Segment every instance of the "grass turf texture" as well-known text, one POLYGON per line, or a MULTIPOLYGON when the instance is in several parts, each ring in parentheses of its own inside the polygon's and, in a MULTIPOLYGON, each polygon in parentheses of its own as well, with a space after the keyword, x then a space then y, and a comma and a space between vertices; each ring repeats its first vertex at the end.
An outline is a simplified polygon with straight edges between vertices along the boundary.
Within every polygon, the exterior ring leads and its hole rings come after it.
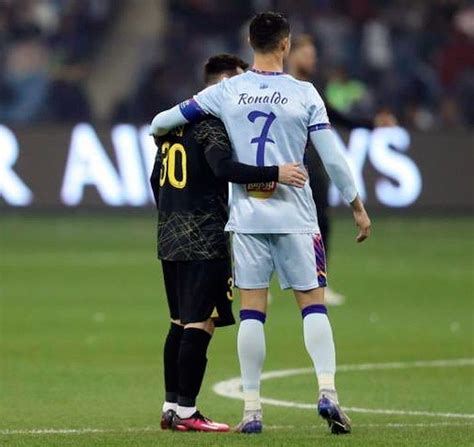
MULTIPOLYGON (((265 423, 270 427, 260 436, 168 433, 159 431, 162 384, 161 352, 168 321, 161 271, 155 259, 154 216, 147 217, 2 217, 0 222, 1 316, 1 386, 0 446, 171 446, 176 444, 199 446, 246 445, 405 446, 473 446, 473 419, 451 419, 439 417, 353 413, 354 433, 344 437, 331 437, 313 410, 265 406, 265 423), (99 432, 60 434, 5 434, 5 430, 78 429, 103 429, 99 432)), ((348 295, 347 305, 330 309, 340 364, 467 358, 473 357, 472 316, 473 219, 385 219, 375 219, 373 239, 360 246, 353 242, 355 231, 350 220, 337 220, 334 228, 330 280, 335 289, 348 295)), ((472 366, 445 368, 426 368, 386 371, 342 372, 338 375, 338 387, 342 403, 346 406, 439 412, 474 413, 472 366)), ((265 371, 311 366, 303 346, 300 316, 290 292, 281 292, 275 283, 266 328, 268 353, 265 371)), ((214 395, 211 385, 239 374, 235 343, 237 327, 219 330, 210 348, 208 370, 199 401, 202 411, 217 420, 238 423, 243 403, 214 395)), ((316 399, 316 382, 312 374, 264 381, 262 394, 267 397, 310 403, 316 399)))

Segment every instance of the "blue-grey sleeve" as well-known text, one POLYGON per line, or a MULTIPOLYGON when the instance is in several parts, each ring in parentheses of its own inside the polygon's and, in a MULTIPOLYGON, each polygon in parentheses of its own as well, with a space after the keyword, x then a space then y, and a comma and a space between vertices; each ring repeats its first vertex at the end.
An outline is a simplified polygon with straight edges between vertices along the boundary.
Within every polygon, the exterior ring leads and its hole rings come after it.
POLYGON ((208 87, 197 94, 193 98, 200 107, 205 113, 220 117, 221 112, 221 108, 226 80, 225 79, 218 83, 208 87))
POLYGON ((308 131, 310 132, 322 129, 326 129, 330 128, 330 124, 328 116, 325 105, 321 97, 313 85, 309 85, 308 98, 307 108, 309 116, 308 117, 308 131))
POLYGON ((338 144, 332 130, 325 128, 318 129, 320 130, 310 132, 310 137, 313 144, 321 158, 329 176, 340 192, 345 201, 349 203, 354 201, 358 193, 353 176, 346 158, 338 144))
POLYGON ((222 101, 222 96, 225 79, 217 84, 208 87, 200 92, 192 98, 183 102, 172 108, 156 115, 153 120, 150 129, 150 135, 160 136, 165 134, 175 127, 191 122, 196 122, 204 116, 211 114, 219 118, 222 101))
POLYGON ((150 131, 150 135, 160 136, 166 134, 172 129, 176 127, 187 123, 196 121, 206 114, 194 99, 190 99, 181 103, 178 105, 168 110, 161 112, 155 116, 151 124, 150 131))

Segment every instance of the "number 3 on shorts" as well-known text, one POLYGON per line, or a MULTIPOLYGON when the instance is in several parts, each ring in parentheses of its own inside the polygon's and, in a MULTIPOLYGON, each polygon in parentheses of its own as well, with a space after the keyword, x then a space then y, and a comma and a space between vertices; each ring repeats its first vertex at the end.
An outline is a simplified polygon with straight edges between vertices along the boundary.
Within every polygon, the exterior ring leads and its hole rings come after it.
POLYGON ((228 282, 229 289, 227 293, 227 297, 229 301, 233 301, 233 294, 234 282, 233 277, 229 277, 228 282))

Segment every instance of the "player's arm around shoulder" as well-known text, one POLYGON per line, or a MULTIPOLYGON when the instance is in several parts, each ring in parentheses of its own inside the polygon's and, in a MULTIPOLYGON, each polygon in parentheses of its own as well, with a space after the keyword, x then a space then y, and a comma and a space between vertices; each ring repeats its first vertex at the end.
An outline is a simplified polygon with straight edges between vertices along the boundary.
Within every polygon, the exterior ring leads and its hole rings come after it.
POLYGON ((173 128, 189 123, 193 123, 198 121, 210 114, 219 115, 220 94, 222 89, 217 85, 213 85, 205 89, 192 98, 182 102, 170 109, 158 113, 153 119, 150 128, 150 135, 161 136, 165 134, 173 128))
POLYGON ((211 169, 216 177, 224 180, 228 180, 231 174, 231 167, 230 163, 232 159, 232 152, 231 143, 226 129, 223 122, 213 116, 203 120, 196 125, 194 129, 193 137, 203 151, 205 158, 211 169))
POLYGON ((232 155, 232 145, 226 129, 223 123, 219 119, 211 117, 204 120, 195 126, 194 138, 203 149, 206 159, 214 174, 219 179, 239 184, 270 182, 277 182, 296 187, 303 188, 307 178, 306 173, 299 168, 300 164, 294 163, 278 166, 269 166, 261 167, 244 164, 233 160, 232 155))
POLYGON ((149 134, 155 137, 162 136, 166 134, 172 129, 179 126, 183 125, 189 122, 189 121, 183 113, 182 110, 182 103, 164 111, 159 113, 154 117, 150 126, 149 134))

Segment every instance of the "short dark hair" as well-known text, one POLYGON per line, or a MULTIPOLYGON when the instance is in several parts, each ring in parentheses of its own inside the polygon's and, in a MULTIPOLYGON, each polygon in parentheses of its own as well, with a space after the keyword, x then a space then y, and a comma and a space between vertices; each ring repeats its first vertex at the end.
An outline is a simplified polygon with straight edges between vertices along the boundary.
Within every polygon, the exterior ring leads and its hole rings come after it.
POLYGON ((246 62, 239 58, 238 56, 230 54, 220 54, 209 58, 204 67, 204 79, 206 84, 213 82, 217 77, 223 74, 235 75, 236 70, 240 68, 245 71, 249 66, 246 62))
POLYGON ((255 51, 264 53, 276 50, 280 41, 290 35, 290 28, 288 20, 283 14, 274 12, 264 12, 256 15, 252 20, 249 27, 249 33, 251 46, 255 51))

